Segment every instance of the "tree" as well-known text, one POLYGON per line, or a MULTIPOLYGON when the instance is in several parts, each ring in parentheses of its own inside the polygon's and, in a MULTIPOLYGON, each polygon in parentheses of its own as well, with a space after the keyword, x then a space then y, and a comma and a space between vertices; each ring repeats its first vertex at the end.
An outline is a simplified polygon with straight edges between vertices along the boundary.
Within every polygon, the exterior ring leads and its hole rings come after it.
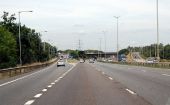
POLYGON ((120 56, 122 54, 128 55, 129 54, 129 50, 127 49, 123 49, 119 51, 120 56))
MULTIPOLYGON (((41 40, 40 34, 38 33, 33 29, 29 28, 24 25, 22 26, 21 27, 21 37, 20 35, 21 41, 21 48, 22 55, 21 53, 22 64, 32 63, 40 61, 44 61, 48 60, 53 57, 55 57, 55 53, 53 53, 57 51, 57 49, 49 44, 48 43, 46 47, 49 47, 44 50, 43 44, 41 40)), ((15 62, 19 63, 20 54, 19 39, 19 34, 18 30, 19 24, 17 23, 15 23, 16 17, 15 19, 15 14, 10 15, 8 12, 4 12, 3 16, 1 17, 2 19, 2 21, 0 21, 0 26, 7 31, 8 31, 13 34, 10 35, 12 36, 14 41, 15 41, 15 51, 14 55, 16 56, 15 62)), ((2 56, 1 53, 0 56, 2 56)), ((2 62, 4 61, 2 60, 1 60, 2 62)), ((0 42, 3 43, 5 42, 0 42)))
POLYGON ((14 38, 11 33, 2 27, 0 27, 0 69, 8 67, 11 67, 16 66, 16 62, 17 64, 16 59, 16 42, 14 38))

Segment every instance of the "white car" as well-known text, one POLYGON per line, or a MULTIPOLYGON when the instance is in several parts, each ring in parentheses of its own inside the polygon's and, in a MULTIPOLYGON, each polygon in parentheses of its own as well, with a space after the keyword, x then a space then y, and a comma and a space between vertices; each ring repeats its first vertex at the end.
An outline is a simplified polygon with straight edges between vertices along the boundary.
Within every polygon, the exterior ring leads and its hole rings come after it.
POLYGON ((63 60, 59 60, 57 63, 57 67, 60 66, 65 66, 65 61, 63 60))
POLYGON ((80 59, 80 63, 84 63, 85 61, 82 59, 80 59))
POLYGON ((147 60, 146 63, 154 63, 154 61, 152 60, 147 60))

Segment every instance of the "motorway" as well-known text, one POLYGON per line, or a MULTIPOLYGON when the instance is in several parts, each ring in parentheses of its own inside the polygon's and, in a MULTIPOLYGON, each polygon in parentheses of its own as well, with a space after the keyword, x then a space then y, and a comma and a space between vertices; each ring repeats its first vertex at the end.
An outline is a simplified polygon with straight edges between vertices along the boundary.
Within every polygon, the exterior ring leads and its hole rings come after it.
POLYGON ((80 63, 72 65, 67 63, 66 67, 56 67, 56 63, 46 68, 37 70, 33 72, 18 76, 7 79, 0 80, 0 105, 170 105, 170 70, 165 70, 142 67, 130 66, 112 64, 100 63, 96 62, 94 64, 84 63, 80 63))

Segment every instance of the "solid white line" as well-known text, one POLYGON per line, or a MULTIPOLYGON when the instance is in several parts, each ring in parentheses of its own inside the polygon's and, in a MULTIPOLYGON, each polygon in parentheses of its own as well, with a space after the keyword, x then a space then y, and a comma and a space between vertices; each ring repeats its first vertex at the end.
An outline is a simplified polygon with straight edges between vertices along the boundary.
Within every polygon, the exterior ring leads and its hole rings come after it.
POLYGON ((169 74, 161 74, 164 76, 170 76, 169 74))
POLYGON ((48 85, 49 88, 53 86, 52 85, 48 85))
POLYGON ((34 98, 38 98, 43 94, 41 93, 36 95, 35 94, 34 98))
POLYGON ((111 80, 113 80, 113 78, 109 77, 107 77, 111 80))
POLYGON ((30 105, 36 100, 30 100, 28 101, 23 105, 30 105))
POLYGON ((48 90, 46 89, 44 89, 41 91, 45 92, 48 90))
POLYGON ((127 91, 131 94, 135 95, 136 93, 128 89, 125 90, 127 91))
MULTIPOLYGON (((46 69, 43 69, 39 71, 33 73, 22 77, 8 82, 1 84, 0 83, 0 87, 3 86, 7 85, 11 83, 15 82, 19 80, 21 80, 30 76, 34 75, 47 69, 49 68, 44 68, 46 69)), ((51 67, 50 65, 49 67, 51 67)))

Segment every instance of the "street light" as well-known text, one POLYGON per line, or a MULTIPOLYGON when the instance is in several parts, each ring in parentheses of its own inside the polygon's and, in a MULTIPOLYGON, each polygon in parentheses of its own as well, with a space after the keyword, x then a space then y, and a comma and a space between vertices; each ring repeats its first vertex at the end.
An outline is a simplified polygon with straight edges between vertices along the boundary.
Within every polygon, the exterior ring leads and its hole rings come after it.
MULTIPOLYGON (((44 44, 43 42, 42 44, 40 39, 39 46, 39 56, 38 60, 40 63, 40 56, 41 52, 40 47, 43 43, 43 50, 45 51, 45 41, 44 44)), ((46 31, 40 31, 39 33, 39 37, 41 37, 41 33, 44 32, 48 32, 46 31)))
POLYGON ((156 4, 157 14, 157 56, 158 62, 160 60, 159 51, 159 13, 158 6, 159 8, 158 1, 159 0, 156 0, 156 4))
POLYGON ((115 16, 113 17, 117 19, 117 60, 118 62, 119 56, 118 58, 119 52, 119 36, 118 35, 119 35, 118 31, 119 31, 118 23, 119 21, 118 20, 120 16, 115 16))
POLYGON ((106 31, 103 31, 105 43, 105 61, 106 59, 106 31))
MULTIPOLYGON (((44 46, 43 44, 43 49, 45 52, 45 42, 43 42, 44 46)), ((39 34, 43 32, 45 33, 49 31, 44 30, 46 31, 40 31, 39 34)))
POLYGON ((22 65, 22 54, 21 41, 21 37, 20 32, 21 34, 20 30, 21 32, 20 26, 21 28, 20 15, 22 12, 34 12, 32 11, 20 11, 18 12, 19 18, 19 42, 20 54, 20 65, 22 65))

